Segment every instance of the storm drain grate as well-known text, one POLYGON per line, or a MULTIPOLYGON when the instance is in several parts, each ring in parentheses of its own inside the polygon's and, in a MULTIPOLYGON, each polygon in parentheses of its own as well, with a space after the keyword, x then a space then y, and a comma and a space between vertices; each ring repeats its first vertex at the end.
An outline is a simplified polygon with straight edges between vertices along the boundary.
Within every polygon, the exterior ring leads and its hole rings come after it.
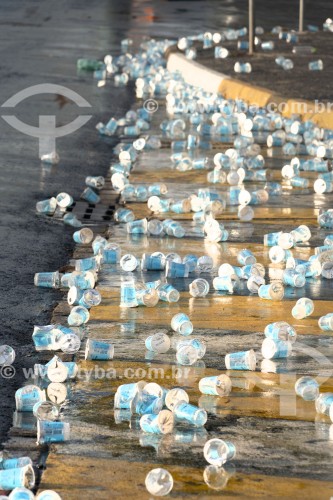
MULTIPOLYGON (((57 220, 62 220, 65 214, 71 213, 76 216, 78 220, 89 225, 103 222, 107 223, 113 220, 113 216, 116 209, 119 195, 113 194, 107 196, 107 204, 101 203, 96 205, 88 203, 84 201, 75 201, 72 206, 65 209, 58 207, 52 216, 46 216, 49 218, 57 220)), ((104 201, 102 197, 102 202, 104 201)))

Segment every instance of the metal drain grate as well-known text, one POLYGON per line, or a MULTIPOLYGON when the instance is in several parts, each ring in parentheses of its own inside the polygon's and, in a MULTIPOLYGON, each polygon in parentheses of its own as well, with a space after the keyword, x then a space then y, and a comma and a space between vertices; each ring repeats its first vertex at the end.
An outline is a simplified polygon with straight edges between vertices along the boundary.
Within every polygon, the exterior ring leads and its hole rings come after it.
POLYGON ((91 224, 105 222, 105 223, 109 222, 113 220, 113 216, 119 197, 120 196, 116 194, 112 194, 111 196, 109 195, 107 200, 109 204, 101 203, 96 205, 88 203, 84 201, 79 201, 75 202, 70 208, 64 209, 57 207, 55 212, 51 218, 58 220, 62 220, 66 213, 73 213, 82 223, 86 223, 91 224))
POLYGON ((66 212, 72 212, 81 222, 88 221, 95 222, 108 221, 112 220, 115 209, 115 204, 105 205, 96 205, 88 204, 84 202, 77 202, 71 207, 66 212))

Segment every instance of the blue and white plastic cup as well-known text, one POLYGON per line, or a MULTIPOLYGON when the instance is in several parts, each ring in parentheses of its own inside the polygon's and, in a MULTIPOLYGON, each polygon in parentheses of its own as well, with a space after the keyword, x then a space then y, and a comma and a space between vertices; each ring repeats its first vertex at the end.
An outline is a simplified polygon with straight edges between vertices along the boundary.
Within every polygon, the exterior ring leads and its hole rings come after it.
POLYGON ((10 346, 4 344, 0 346, 0 367, 12 365, 15 360, 16 354, 15 355, 15 350, 10 346))
POLYGON ((141 417, 140 422, 140 426, 143 431, 148 433, 161 434, 167 434, 172 432, 174 428, 174 424, 175 418, 173 413, 169 410, 161 410, 158 415, 152 414, 146 414, 141 417))
POLYGON ((304 319, 304 318, 309 316, 313 313, 314 309, 314 303, 311 299, 304 297, 300 299, 299 299, 296 303, 292 310, 292 314, 295 319, 304 319))
POLYGON ((59 407, 54 404, 50 401, 43 401, 45 402, 40 402, 35 404, 33 410, 33 414, 38 420, 57 421, 59 418, 59 407))
POLYGON ((193 297, 203 297, 207 295, 209 291, 209 282, 206 280, 202 278, 196 278, 191 284, 190 282, 189 289, 190 295, 193 297))
POLYGON ((288 258, 292 257, 292 254, 290 250, 285 250, 279 246, 275 245, 270 248, 269 253, 269 257, 272 263, 277 263, 286 262, 288 258))
POLYGON ((223 263, 218 269, 218 276, 220 277, 231 276, 236 275, 239 279, 244 279, 243 270, 243 268, 238 266, 233 266, 228 263, 223 263))
POLYGON ((319 318, 318 323, 319 326, 321 330, 326 331, 333 331, 333 313, 329 313, 319 318))
MULTIPOLYGON (((148 199, 147 204, 148 208, 154 213, 164 213, 169 211, 170 203, 171 200, 167 199, 162 199, 158 196, 154 195, 148 199)), ((148 230, 149 228, 149 222, 148 224, 148 230)))
POLYGON ((182 261, 182 259, 180 255, 174 252, 169 252, 171 253, 166 254, 166 263, 167 261, 171 261, 179 263, 183 262, 182 261))
POLYGON ((260 286, 265 285, 265 280, 263 277, 259 276, 251 275, 247 281, 247 284, 246 284, 249 291, 254 294, 258 294, 258 293, 260 286))
POLYGON ((58 329, 55 325, 48 325, 44 326, 35 326, 33 333, 32 338, 36 351, 44 351, 57 350, 59 347, 59 342, 62 338, 64 336, 63 332, 58 329))
POLYGON ((150 219, 148 223, 148 231, 150 235, 155 236, 163 236, 164 234, 163 222, 157 219, 150 219))
POLYGON ((154 382, 150 382, 145 385, 144 390, 147 393, 163 399, 163 403, 164 405, 166 395, 168 390, 164 388, 158 384, 154 382))
POLYGON ((255 263, 255 264, 242 267, 242 275, 243 279, 247 279, 251 277, 252 276, 259 276, 264 278, 265 276, 265 268, 262 264, 258 263, 255 263))
POLYGON ((103 264, 115 264, 119 262, 120 261, 121 253, 121 249, 118 244, 112 243, 108 243, 101 249, 100 254, 102 256, 102 260, 103 264))
POLYGON ((140 290, 136 290, 136 297, 138 304, 138 305, 142 305, 148 307, 155 307, 159 301, 159 296, 157 290, 153 289, 138 289, 140 290))
POLYGON ((148 222, 146 218, 138 220, 127 222, 126 227, 128 233, 131 234, 147 234, 148 232, 148 222))
POLYGON ((81 343, 80 337, 77 335, 73 333, 69 333, 62 336, 59 341, 58 346, 62 351, 63 352, 67 354, 72 354, 76 353, 80 349, 81 343))
POLYGON ((26 465, 28 466, 10 469, 0 470, 0 489, 6 491, 10 491, 16 488, 26 488, 30 489, 34 487, 35 483, 35 476, 33 468, 31 465, 26 465))
POLYGON ((72 205, 74 201, 73 197, 67 193, 65 192, 60 192, 56 197, 57 204, 62 208, 66 208, 72 205))
POLYGON ((88 339, 87 341, 85 353, 85 360, 102 360, 104 361, 113 359, 114 353, 114 345, 110 343, 98 340, 88 339))
POLYGON ((131 402, 137 393, 142 391, 146 385, 147 385, 145 381, 141 381, 133 383, 120 385, 117 390, 114 400, 114 409, 130 409, 131 402))
MULTIPOLYGON (((69 282, 71 275, 71 273, 66 273, 62 278, 67 277, 66 282, 66 287, 69 288, 67 295, 67 300, 68 304, 72 306, 79 305, 79 301, 81 298, 83 294, 83 290, 75 286, 70 286, 69 282)), ((61 285, 64 286, 64 285, 65 284, 61 285)))
POLYGON ((88 186, 99 190, 103 188, 105 184, 105 178, 102 176, 87 176, 85 180, 85 184, 88 186))
POLYGON ((251 349, 252 350, 238 352, 230 353, 225 356, 225 365, 228 370, 247 370, 254 371, 256 367, 256 357, 255 352, 251 349))
POLYGON ((114 220, 117 222, 122 223, 133 222, 135 218, 135 216, 132 210, 125 208, 119 208, 115 211, 114 216, 114 220))
POLYGON ((291 249, 295 244, 294 236, 290 233, 285 232, 281 232, 281 233, 278 238, 278 246, 279 246, 285 250, 291 249))
POLYGON ((63 442, 70 440, 70 424, 66 422, 40 420, 39 420, 38 419, 37 426, 37 444, 47 444, 63 442))
POLYGON ((73 271, 69 279, 69 286, 75 286, 80 289, 83 290, 95 288, 94 287, 97 279, 95 274, 94 271, 84 271, 86 272, 73 271))
POLYGON ((295 229, 290 231, 290 233, 294 239, 295 243, 303 243, 309 241, 311 237, 311 232, 308 226, 304 225, 301 225, 296 228, 295 229))
POLYGON ((150 351, 158 353, 165 353, 170 349, 171 343, 170 338, 163 332, 158 332, 146 338, 145 343, 146 348, 150 351))
POLYGON ((142 185, 136 185, 135 188, 135 198, 139 201, 147 201, 148 195, 148 191, 146 186, 142 185))
POLYGON ((200 257, 199 257, 197 261, 197 271, 200 273, 211 273, 213 270, 214 266, 214 262, 212 258, 208 255, 204 255, 200 257))
POLYGON ((38 386, 34 385, 27 385, 17 390, 15 394, 16 406, 16 410, 22 412, 32 412, 35 404, 42 401, 46 400, 45 392, 41 390, 38 386))
POLYGON ((289 342, 293 343, 297 340, 297 335, 296 330, 288 323, 283 321, 271 323, 266 326, 264 331, 264 335, 268 338, 275 340, 289 341, 289 342))
POLYGON ((151 196, 154 195, 158 196, 163 195, 165 195, 168 191, 166 184, 160 183, 154 183, 148 186, 148 191, 151 196))
POLYGON ((243 249, 238 253, 237 258, 238 263, 242 266, 251 265, 256 263, 256 258, 251 251, 247 249, 243 249))
POLYGON ((46 371, 46 375, 49 381, 52 382, 63 382, 67 380, 68 376, 68 369, 67 367, 58 356, 54 356, 45 366, 46 371))
POLYGON ((164 270, 166 265, 166 260, 165 255, 161 252, 156 252, 151 254, 145 253, 142 256, 141 265, 141 269, 144 271, 150 271, 148 270, 157 271, 164 270))
POLYGON ((81 198, 86 201, 90 204, 98 204, 100 201, 100 197, 92 188, 88 187, 86 188, 85 188, 81 195, 81 198))
POLYGON ((323 66, 323 61, 321 59, 317 59, 319 60, 309 62, 308 66, 310 71, 319 71, 323 70, 324 64, 323 66))
POLYGON ((316 411, 321 414, 328 415, 330 414, 330 407, 332 406, 333 402, 333 393, 322 393, 316 398, 315 403, 316 411))
POLYGON ((171 328, 176 332, 182 335, 186 336, 190 335, 193 331, 193 325, 188 316, 184 313, 179 313, 174 316, 173 317, 171 321, 171 328))
POLYGON ((182 225, 178 222, 176 221, 172 221, 165 229, 166 234, 169 236, 171 236, 177 238, 183 238, 185 235, 185 230, 182 225))
POLYGON ((124 272, 131 272, 135 271, 139 264, 138 260, 134 255, 130 254, 124 254, 120 260, 120 266, 124 272))
POLYGON ((198 350, 194 347, 190 345, 186 345, 177 349, 176 358, 178 363, 184 366, 189 366, 193 364, 199 359, 199 355, 198 350))
POLYGON ((235 458, 236 454, 236 449, 235 445, 231 442, 220 439, 215 438, 206 442, 203 451, 204 456, 208 463, 221 467, 225 463, 235 458))
POLYGON ((130 404, 130 408, 133 414, 143 415, 148 414, 158 414, 162 410, 163 406, 163 398, 157 397, 151 394, 146 393, 144 389, 140 392, 136 393, 130 404))
POLYGON ((265 338, 262 344, 262 348, 261 350, 262 354, 265 359, 277 359, 286 358, 291 355, 292 350, 292 346, 291 342, 287 341, 279 340, 275 340, 271 338, 265 338))
POLYGON ((67 225, 69 225, 73 227, 82 227, 83 225, 82 223, 77 217, 74 213, 70 212, 71 213, 65 213, 65 214, 62 220, 67 225))
MULTIPOLYGON (((296 177, 291 178, 289 182, 291 186, 301 188, 305 188, 305 189, 309 187, 309 179, 302 177, 298 176, 294 176, 296 177)), ((287 154, 294 154, 293 151, 295 151, 295 146, 289 143, 285 145, 286 150, 285 153, 287 154), (291 150, 291 153, 286 152, 288 149, 291 150)))
POLYGON ((189 199, 184 199, 174 202, 170 203, 169 210, 172 212, 179 214, 190 213, 191 211, 191 204, 189 199))
POLYGON ((301 288, 305 285, 306 281, 305 275, 301 273, 299 273, 294 269, 285 269, 283 273, 283 282, 285 285, 290 286, 294 288, 301 288))
POLYGON ((175 261, 167 261, 166 264, 165 270, 165 274, 167 278, 181 278, 188 277, 189 273, 189 268, 187 264, 174 262, 175 261))
POLYGON ((101 302, 102 299, 99 291, 94 289, 88 289, 83 291, 78 301, 78 305, 85 307, 86 309, 90 309, 91 307, 98 306, 101 302))
POLYGON ((130 278, 126 279, 126 278, 121 282, 120 297, 120 306, 129 308, 138 306, 138 304, 136 296, 136 291, 135 282, 134 278, 130 278))
POLYGON ((159 295, 160 300, 167 302, 178 302, 180 295, 179 291, 170 284, 166 283, 158 286, 157 290, 159 295))
POLYGON ((195 426, 200 427, 204 426, 207 420, 207 412, 204 410, 194 405, 189 404, 184 401, 179 401, 173 408, 172 410, 175 416, 177 421, 184 422, 195 426))
POLYGON ((305 400, 310 401, 316 400, 319 394, 319 385, 317 381, 312 377, 308 376, 305 376, 298 379, 295 384, 295 391, 297 395, 301 397, 305 400))
POLYGON ((99 271, 101 264, 101 257, 99 254, 98 256, 90 257, 82 259, 79 259, 75 261, 75 271, 79 272, 90 271, 99 271))
POLYGON ((176 404, 181 401, 187 403, 189 403, 189 397, 187 393, 184 389, 177 387, 168 391, 165 398, 165 404, 168 409, 172 411, 176 404))
POLYGON ((239 186, 230 186, 229 193, 229 204, 233 206, 234 205, 238 205, 238 200, 241 189, 239 186))
POLYGON ((225 291, 229 293, 233 294, 235 285, 239 282, 239 280, 236 275, 232 275, 234 276, 219 276, 214 278, 213 283, 213 288, 218 291, 225 291))
POLYGON ((89 311, 85 307, 78 305, 80 306, 77 306, 73 307, 67 319, 69 325, 72 326, 80 326, 88 322, 90 317, 89 311))
POLYGON ((34 285, 38 287, 53 288, 59 288, 60 286, 60 275, 58 271, 54 272, 46 272, 36 273, 34 276, 34 285))
POLYGON ((79 230, 75 232, 74 231, 73 237, 74 241, 79 244, 84 245, 89 244, 92 242, 94 235, 93 231, 89 228, 83 228, 79 230))
POLYGON ((150 495, 159 496, 165 496, 169 494, 173 488, 174 483, 173 478, 169 471, 165 469, 161 468, 157 468, 150 470, 145 479, 145 486, 150 495))
POLYGON ((279 282, 275 282, 270 284, 260 286, 258 290, 258 294, 260 298, 279 301, 283 299, 284 295, 284 289, 283 285, 279 282))
POLYGON ((94 255, 96 255, 101 254, 101 250, 106 246, 108 242, 107 239, 100 235, 97 235, 94 239, 92 243, 92 247, 94 255))
POLYGON ((215 376, 206 377, 202 378, 199 382, 199 389, 202 394, 221 396, 220 397, 228 396, 232 388, 232 384, 231 380, 228 375, 222 374, 221 375, 215 376))
POLYGON ((193 347, 197 352, 197 359, 202 359, 204 356, 206 352, 206 343, 196 338, 184 338, 186 339, 179 340, 176 345, 176 347, 177 351, 178 351, 184 347, 189 346, 193 347))
POLYGON ((36 209, 37 213, 48 215, 53 215, 56 209, 57 205, 56 199, 57 198, 53 197, 52 198, 40 201, 36 203, 36 209))

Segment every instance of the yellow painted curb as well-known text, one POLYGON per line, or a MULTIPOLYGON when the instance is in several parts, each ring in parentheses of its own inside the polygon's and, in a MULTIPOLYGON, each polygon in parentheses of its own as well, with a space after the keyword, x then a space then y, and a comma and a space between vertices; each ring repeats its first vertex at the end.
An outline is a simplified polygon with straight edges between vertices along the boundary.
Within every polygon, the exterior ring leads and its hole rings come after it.
POLYGON ((225 98, 230 99, 241 99, 249 104, 253 104, 262 107, 266 106, 271 99, 272 93, 268 90, 264 88, 259 87, 255 87, 233 79, 222 79, 220 84, 218 90, 225 98))

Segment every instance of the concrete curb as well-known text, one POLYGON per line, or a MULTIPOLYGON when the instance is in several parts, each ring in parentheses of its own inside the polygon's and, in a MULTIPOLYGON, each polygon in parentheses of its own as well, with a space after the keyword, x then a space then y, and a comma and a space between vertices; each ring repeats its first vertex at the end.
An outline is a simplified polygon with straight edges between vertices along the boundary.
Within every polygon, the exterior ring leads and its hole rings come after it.
POLYGON ((205 91, 222 94, 227 99, 241 99, 249 104, 264 107, 270 104, 272 110, 279 108, 283 116, 288 117, 294 114, 300 115, 303 121, 311 120, 320 127, 329 129, 333 129, 333 111, 317 111, 315 102, 311 101, 292 99, 277 94, 266 88, 251 85, 230 77, 222 73, 210 69, 195 61, 189 60, 182 54, 177 52, 169 51, 167 55, 167 69, 172 72, 177 71, 181 73, 187 83, 195 86, 199 86, 205 91))

